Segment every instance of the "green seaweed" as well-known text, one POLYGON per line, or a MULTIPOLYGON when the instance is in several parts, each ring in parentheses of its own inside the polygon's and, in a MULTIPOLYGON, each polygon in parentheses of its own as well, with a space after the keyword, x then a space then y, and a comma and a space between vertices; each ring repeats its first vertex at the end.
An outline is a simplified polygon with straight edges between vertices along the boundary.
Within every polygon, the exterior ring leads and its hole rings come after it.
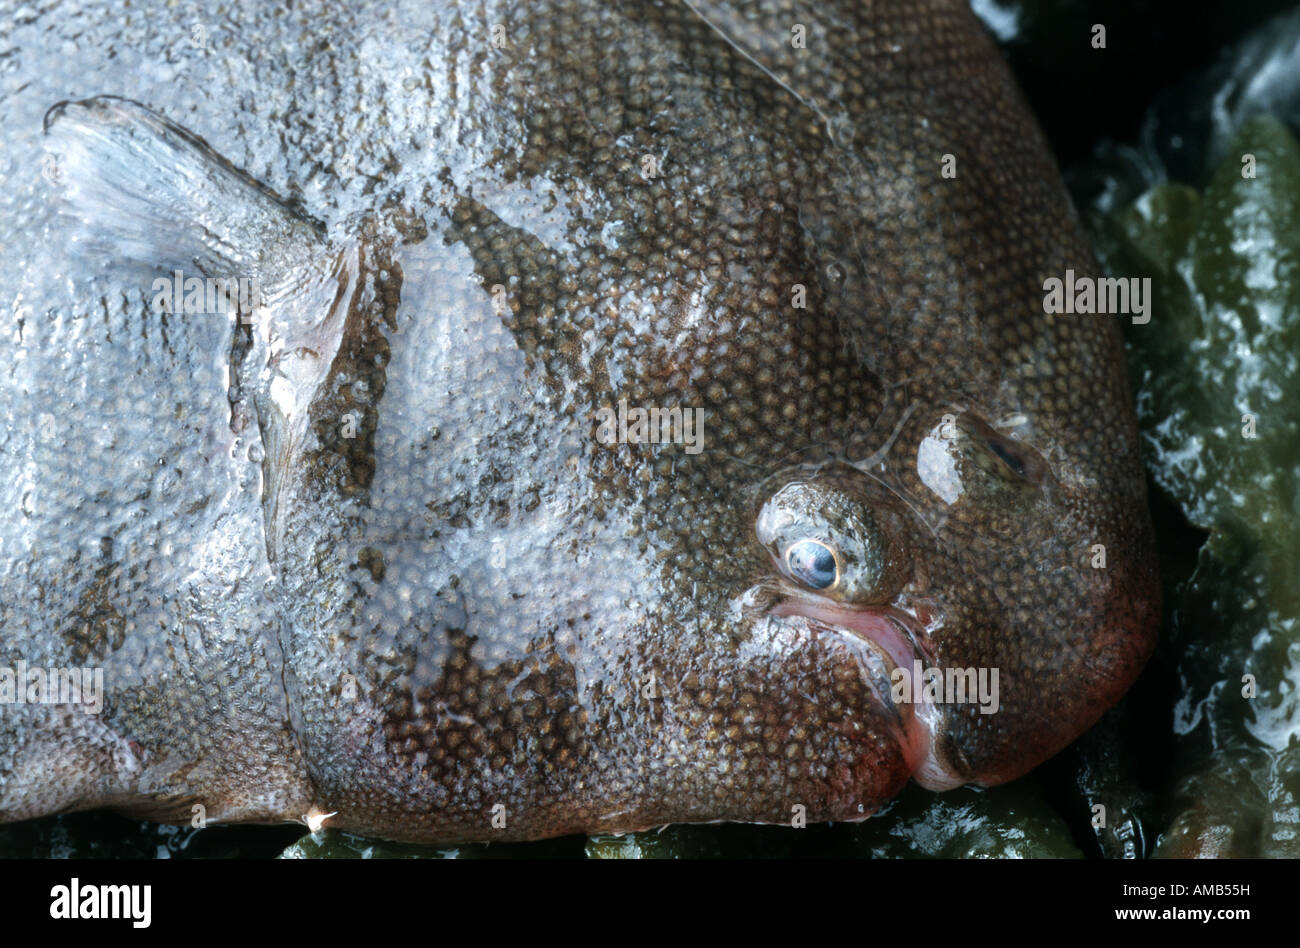
POLYGON ((1048 803, 1036 781, 1028 779, 985 791, 966 787, 939 795, 910 785, 878 815, 859 824, 809 827, 802 829, 738 826, 672 826, 656 831, 589 838, 586 849, 588 858, 786 858, 799 856, 877 858, 1076 858, 1082 855, 1062 817, 1048 803))
POLYGON ((1140 423, 1151 475, 1191 523, 1210 532, 1194 573, 1174 604, 1169 650, 1174 656, 1179 693, 1173 721, 1180 778, 1174 791, 1172 824, 1159 840, 1157 855, 1300 855, 1300 721, 1297 691, 1300 680, 1300 532, 1295 517, 1300 504, 1300 391, 1300 146, 1279 121, 1260 116, 1242 126, 1203 193, 1177 183, 1154 188, 1106 221, 1097 245, 1113 274, 1152 277, 1155 319, 1127 331, 1140 423))
POLYGON ((910 785, 895 801, 887 818, 860 823, 851 829, 864 853, 879 858, 1079 858, 1083 857, 1061 815, 1047 801, 1036 779, 1028 778, 986 790, 966 786, 938 795, 910 785))

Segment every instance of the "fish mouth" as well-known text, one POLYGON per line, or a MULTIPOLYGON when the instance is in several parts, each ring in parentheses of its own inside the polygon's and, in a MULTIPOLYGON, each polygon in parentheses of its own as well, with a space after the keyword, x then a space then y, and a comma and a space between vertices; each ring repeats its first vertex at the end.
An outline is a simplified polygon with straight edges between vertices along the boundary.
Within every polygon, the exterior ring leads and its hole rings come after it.
POLYGON ((852 608, 792 595, 771 606, 768 614, 784 621, 803 624, 811 635, 834 636, 850 650, 879 705, 878 711, 894 732, 913 779, 928 790, 947 790, 967 782, 936 755, 936 738, 941 726, 939 707, 922 700, 897 700, 898 694, 917 696, 923 692, 917 677, 927 657, 905 615, 887 606, 870 609, 852 608), (905 680, 910 688, 894 688, 905 680))
POLYGON ((914 660, 921 656, 921 649, 915 644, 912 633, 892 611, 855 609, 828 603, 814 602, 804 599, 787 598, 769 610, 775 616, 803 616, 816 625, 860 640, 880 653, 896 668, 910 669, 914 660))

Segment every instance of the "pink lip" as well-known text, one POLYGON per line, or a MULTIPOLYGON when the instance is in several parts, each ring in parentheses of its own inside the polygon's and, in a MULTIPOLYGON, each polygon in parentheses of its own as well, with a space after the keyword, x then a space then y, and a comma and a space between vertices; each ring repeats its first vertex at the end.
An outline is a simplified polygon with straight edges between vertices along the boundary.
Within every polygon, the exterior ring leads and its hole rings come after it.
POLYGON ((910 671, 913 660, 919 653, 895 622, 888 615, 808 600, 793 600, 789 599, 772 608, 771 613, 778 616, 801 616, 820 621, 834 627, 848 631, 874 644, 884 651, 897 667, 910 671))
MULTIPOLYGON (((841 635, 852 636, 884 653, 897 669, 912 679, 913 694, 918 688, 915 670, 926 658, 924 641, 915 644, 904 630, 905 617, 893 618, 889 607, 876 611, 866 611, 804 598, 790 598, 771 608, 771 615, 783 617, 799 617, 823 624, 841 635)), ((959 785, 965 781, 934 757, 934 737, 939 721, 935 708, 928 703, 920 702, 904 706, 909 709, 900 715, 899 739, 914 779, 927 789, 940 790, 959 785)), ((891 695, 880 695, 882 701, 892 702, 891 695)))

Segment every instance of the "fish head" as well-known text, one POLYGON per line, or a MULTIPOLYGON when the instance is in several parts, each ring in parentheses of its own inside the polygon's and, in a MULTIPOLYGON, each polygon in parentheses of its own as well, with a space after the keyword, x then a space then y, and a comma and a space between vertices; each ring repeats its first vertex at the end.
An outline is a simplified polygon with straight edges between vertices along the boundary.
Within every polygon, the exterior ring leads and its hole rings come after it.
POLYGON ((1023 411, 995 426, 977 412, 952 405, 915 405, 884 452, 862 460, 780 473, 763 487, 752 539, 767 552, 766 574, 754 586, 768 603, 765 621, 865 641, 885 667, 885 686, 877 676, 873 696, 884 707, 892 704, 917 782, 936 791, 967 783, 994 785, 1023 774, 1076 738, 1125 692, 1151 652, 1158 602, 1138 492, 1115 492, 1106 468, 1110 460, 1077 456, 1073 430, 1056 434, 1023 411))

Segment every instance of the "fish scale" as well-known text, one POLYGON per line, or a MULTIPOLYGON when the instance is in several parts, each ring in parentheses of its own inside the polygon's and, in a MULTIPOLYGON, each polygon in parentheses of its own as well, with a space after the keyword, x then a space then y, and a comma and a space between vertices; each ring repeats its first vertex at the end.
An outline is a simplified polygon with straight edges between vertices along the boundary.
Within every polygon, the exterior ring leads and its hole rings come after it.
MULTIPOLYGON (((1042 281, 1055 274, 1100 274, 1047 148, 994 45, 964 3, 650 3, 615 7, 578 0, 430 7, 440 54, 421 62, 426 79, 382 106, 427 115, 417 158, 394 138, 387 161, 356 169, 376 184, 368 211, 343 218, 305 198, 290 203, 226 163, 198 135, 229 119, 101 96, 57 105, 47 120, 47 148, 63 162, 62 209, 81 252, 70 307, 84 307, 92 262, 144 296, 138 267, 256 278, 268 295, 255 317, 172 315, 206 323, 149 352, 183 380, 168 397, 119 400, 101 421, 122 437, 84 458, 39 446, 29 425, 5 449, 51 486, 30 524, 4 509, 0 660, 62 665, 89 655, 105 667, 105 710, 89 721, 28 704, 0 708, 0 821, 101 806, 168 820, 305 821, 393 839, 446 842, 626 831, 675 822, 863 820, 913 778, 931 788, 1012 780, 1075 739, 1127 690, 1153 646, 1159 606, 1145 488, 1114 318, 1045 314, 1042 281), (703 446, 602 443, 595 435, 599 411, 631 405, 702 410, 703 446), (943 669, 998 671, 997 711, 974 702, 909 705, 888 692, 916 657, 943 669), (117 517, 161 517, 90 556, 58 543, 99 516, 84 500, 118 484, 117 517), (170 506, 131 439, 153 430, 180 474, 170 506), (837 582, 815 589, 787 568, 794 542, 821 544, 837 582), (771 538, 756 533, 759 508, 800 497, 771 538), (884 570, 850 582, 845 570, 884 570)), ((98 334, 67 351, 33 340, 27 357, 51 398, 92 360, 144 356, 98 334)), ((365 42, 405 47, 401 22, 380 18, 365 42)), ((336 93, 312 106, 321 129, 348 122, 336 93)), ((346 65, 334 51, 311 67, 334 75, 346 65)), ((154 326, 159 315, 130 302, 124 314, 154 326)))

